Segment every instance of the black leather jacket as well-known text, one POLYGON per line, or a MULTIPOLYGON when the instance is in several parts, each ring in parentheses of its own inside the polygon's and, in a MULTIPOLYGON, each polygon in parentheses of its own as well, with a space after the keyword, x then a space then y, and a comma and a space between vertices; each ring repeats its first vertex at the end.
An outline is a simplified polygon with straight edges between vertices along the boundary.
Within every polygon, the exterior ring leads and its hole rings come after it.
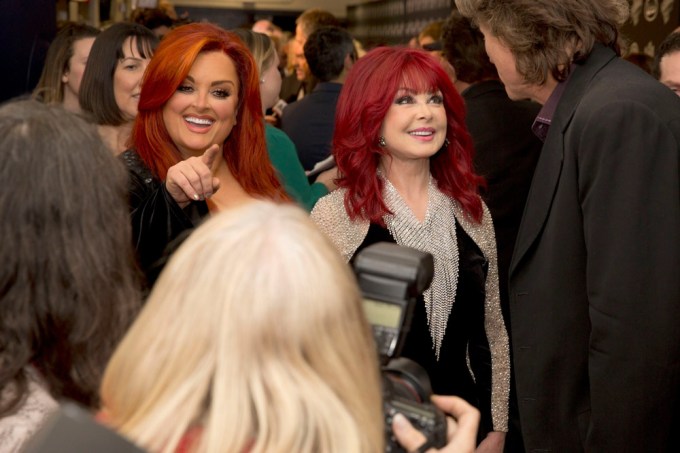
POLYGON ((170 195, 167 191, 165 185, 145 164, 134 149, 130 149, 119 155, 128 169, 129 177, 129 201, 132 225, 133 243, 136 250, 139 264, 147 279, 147 283, 151 288, 171 251, 175 249, 194 227, 198 225, 209 213, 208 206, 204 201, 192 202, 186 208, 181 208, 170 195))

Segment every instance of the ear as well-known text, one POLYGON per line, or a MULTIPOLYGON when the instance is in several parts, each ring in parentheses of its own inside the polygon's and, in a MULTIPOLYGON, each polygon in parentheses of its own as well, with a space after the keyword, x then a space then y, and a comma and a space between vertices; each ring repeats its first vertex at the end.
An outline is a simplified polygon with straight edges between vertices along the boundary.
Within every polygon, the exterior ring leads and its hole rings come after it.
POLYGON ((63 74, 61 80, 63 84, 68 83, 69 77, 69 70, 66 70, 63 74))
POLYGON ((354 63, 355 60, 351 54, 347 54, 345 57, 344 62, 344 67, 345 71, 349 71, 352 67, 354 63))

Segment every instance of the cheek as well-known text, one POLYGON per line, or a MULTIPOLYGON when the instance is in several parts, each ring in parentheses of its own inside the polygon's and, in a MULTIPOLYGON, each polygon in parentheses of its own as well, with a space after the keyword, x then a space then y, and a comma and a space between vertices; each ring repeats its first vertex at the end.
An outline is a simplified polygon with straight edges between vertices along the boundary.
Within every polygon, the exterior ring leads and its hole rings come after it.
POLYGON ((180 108, 178 105, 178 100, 176 96, 174 96, 164 105, 162 112, 162 116, 163 122, 166 128, 168 133, 173 141, 177 141, 177 135, 179 127, 178 122, 182 120, 182 118, 179 112, 180 108))
POLYGON ((220 130, 220 137, 223 141, 228 137, 232 129, 236 122, 237 113, 236 109, 237 101, 229 101, 231 102, 226 102, 219 105, 214 108, 217 115, 219 119, 224 125, 220 130))
POLYGON ((117 72, 114 76, 113 85, 114 96, 115 96, 117 100, 123 97, 124 93, 127 89, 128 84, 125 77, 121 74, 117 72))

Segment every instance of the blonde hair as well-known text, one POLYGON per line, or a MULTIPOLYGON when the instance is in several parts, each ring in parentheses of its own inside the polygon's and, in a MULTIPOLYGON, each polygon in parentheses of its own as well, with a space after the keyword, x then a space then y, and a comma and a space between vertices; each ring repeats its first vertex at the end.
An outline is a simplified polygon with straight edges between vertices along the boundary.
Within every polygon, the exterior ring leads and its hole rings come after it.
POLYGON ((264 34, 245 29, 236 29, 231 31, 236 34, 243 42, 250 51, 256 63, 258 69, 258 73, 261 75, 273 65, 276 52, 276 47, 272 38, 264 34))
POLYGON ((195 452, 382 452, 384 447, 379 370, 371 333, 362 311, 359 292, 350 269, 300 208, 257 201, 244 207, 215 215, 193 233, 171 259, 154 288, 143 311, 115 353, 105 373, 101 392, 106 413, 113 427, 151 451, 172 452, 191 428, 198 428, 201 434, 193 447, 195 452))

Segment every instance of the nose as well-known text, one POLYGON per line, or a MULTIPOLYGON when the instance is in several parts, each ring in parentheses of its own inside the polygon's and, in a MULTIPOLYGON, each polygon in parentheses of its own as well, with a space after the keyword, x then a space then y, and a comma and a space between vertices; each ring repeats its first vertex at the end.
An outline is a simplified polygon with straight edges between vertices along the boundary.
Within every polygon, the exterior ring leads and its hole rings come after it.
POLYGON ((420 118, 427 119, 431 119, 433 115, 432 110, 432 105, 426 102, 422 102, 418 104, 418 117, 420 118))
POLYGON ((208 109, 209 105, 208 99, 209 93, 201 90, 197 90, 194 97, 193 102, 194 107, 200 110, 208 109))

